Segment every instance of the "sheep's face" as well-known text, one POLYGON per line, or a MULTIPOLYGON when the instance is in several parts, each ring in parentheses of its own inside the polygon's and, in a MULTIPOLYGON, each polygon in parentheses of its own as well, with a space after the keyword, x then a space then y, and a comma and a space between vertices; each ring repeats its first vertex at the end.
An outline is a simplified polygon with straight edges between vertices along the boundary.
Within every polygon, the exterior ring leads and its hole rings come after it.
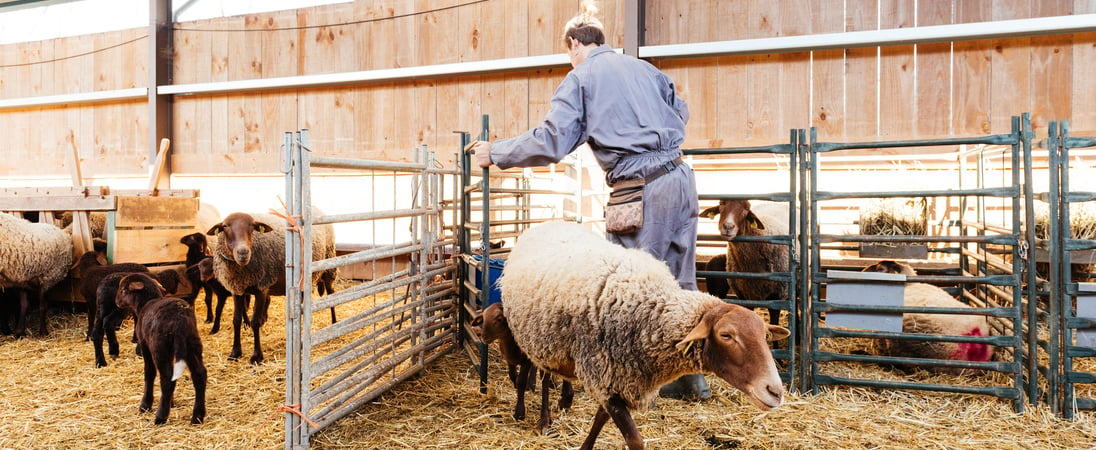
POLYGON ((474 330, 478 333, 485 344, 489 344, 495 341, 512 335, 501 303, 494 303, 486 308, 482 313, 474 318, 471 324, 474 330))
POLYGON ((207 244, 207 240, 204 234, 198 233, 192 233, 181 238, 180 242, 188 247, 188 249, 192 249, 197 248, 203 254, 208 254, 207 244))
POLYGON ((688 353, 690 346, 697 346, 703 366, 746 394, 755 406, 763 410, 775 409, 782 404, 784 387, 767 341, 783 339, 789 336, 788 330, 778 326, 765 324, 757 314, 741 306, 723 303, 713 307, 704 313, 700 321, 684 340, 677 344, 679 349, 688 353))
POLYGON ((118 307, 135 311, 139 311, 142 305, 152 299, 163 297, 164 290, 157 281, 148 274, 142 273, 133 273, 122 278, 119 283, 119 288, 116 294, 115 303, 118 307))
POLYGON ((764 229, 764 224, 750 211, 750 202, 746 200, 721 200, 718 207, 709 208, 701 213, 701 217, 714 218, 718 215, 718 229, 722 238, 729 240, 739 235, 745 235, 754 234, 747 231, 751 228, 764 229))
POLYGON ((861 271, 864 272, 875 272, 896 274, 900 274, 908 276, 913 276, 917 275, 915 270, 910 265, 896 261, 884 260, 868 266, 861 271))
POLYGON ((214 278, 213 265, 213 257, 206 257, 201 260, 196 266, 199 274, 199 278, 204 282, 208 282, 214 278))
POLYGON ((250 263, 252 256, 252 241, 254 232, 266 233, 273 229, 265 223, 255 221, 253 217, 244 213, 232 213, 224 219, 222 223, 213 226, 206 234, 211 235, 219 235, 219 251, 227 251, 223 256, 232 258, 237 264, 244 266, 250 263))

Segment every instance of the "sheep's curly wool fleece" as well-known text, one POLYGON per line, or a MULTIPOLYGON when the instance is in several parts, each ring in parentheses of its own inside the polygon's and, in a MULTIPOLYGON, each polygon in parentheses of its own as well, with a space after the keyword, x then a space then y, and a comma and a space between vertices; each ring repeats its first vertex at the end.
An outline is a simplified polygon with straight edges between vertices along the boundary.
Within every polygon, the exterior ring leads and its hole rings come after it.
POLYGON ((722 301, 704 293, 682 290, 665 264, 642 250, 629 249, 610 243, 584 226, 569 222, 549 222, 531 228, 519 237, 507 260, 500 282, 507 319, 516 342, 538 367, 558 371, 574 364, 575 377, 584 384, 587 393, 604 406, 612 394, 620 394, 631 408, 642 410, 650 404, 660 386, 683 374, 703 372, 699 360, 684 357, 675 347, 699 321, 704 311, 722 301))
POLYGON ((42 223, 33 223, 6 213, 0 213, 0 283, 11 285, 33 285, 43 292, 64 278, 73 262, 72 238, 56 226, 42 223))

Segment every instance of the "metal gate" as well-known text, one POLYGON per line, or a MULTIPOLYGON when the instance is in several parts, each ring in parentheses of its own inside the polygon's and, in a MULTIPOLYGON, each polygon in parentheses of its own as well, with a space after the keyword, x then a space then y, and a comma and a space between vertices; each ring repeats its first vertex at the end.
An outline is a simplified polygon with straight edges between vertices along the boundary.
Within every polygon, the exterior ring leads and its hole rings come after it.
POLYGON ((1051 378, 1048 403, 1066 418, 1073 418, 1077 410, 1096 410, 1096 392, 1092 392, 1096 377, 1091 363, 1096 356, 1096 283, 1092 282, 1091 265, 1095 263, 1096 237, 1079 228, 1081 212, 1096 199, 1096 192, 1072 188, 1070 175, 1079 173, 1078 168, 1071 168, 1071 150, 1096 148, 1096 137, 1071 137, 1068 121, 1049 122, 1047 145, 1050 164, 1050 188, 1046 199, 1049 203, 1049 237, 1050 288, 1044 326, 1048 328, 1045 350, 1049 357, 1049 367, 1044 368, 1051 378), (1086 363, 1087 371, 1077 366, 1082 362, 1086 363))
MULTIPOLYGON (((776 167, 772 185, 777 191, 745 193, 750 190, 739 180, 725 178, 727 189, 715 193, 699 193, 700 201, 743 199, 752 201, 756 209, 759 200, 787 207, 786 226, 789 233, 758 236, 737 236, 730 241, 739 245, 749 242, 760 242, 783 246, 788 255, 788 271, 768 272, 729 272, 725 269, 698 270, 697 277, 709 283, 718 279, 743 279, 768 280, 787 284, 787 298, 741 298, 736 295, 726 301, 751 308, 767 308, 778 314, 784 313, 791 336, 772 350, 773 356, 778 363, 782 380, 792 386, 801 386, 799 362, 801 306, 799 299, 803 280, 801 251, 797 239, 804 224, 801 205, 801 144, 805 130, 791 130, 789 143, 768 146, 696 149, 684 150, 683 154, 690 157, 689 162, 696 171, 706 164, 741 165, 761 165, 769 168, 776 167)), ((728 242, 718 235, 706 235, 701 233, 698 237, 698 247, 717 245, 725 249, 728 242)))
MULTIPOLYGON (((844 385, 990 395, 1011 400, 1015 409, 1022 410, 1024 389, 1022 324, 1023 286, 1021 282, 1027 243, 1021 224, 1027 196, 1023 189, 1030 176, 1030 118, 1013 117, 1011 133, 968 138, 850 143, 818 142, 815 130, 811 129, 807 204, 809 212, 808 242, 810 288, 805 323, 809 344, 804 356, 810 384, 815 392, 823 385, 844 385), (895 189, 880 175, 874 184, 851 187, 833 173, 824 173, 821 168, 834 161, 844 164, 839 151, 942 147, 959 149, 958 153, 944 157, 960 163, 959 179, 949 184, 926 178, 924 185, 895 189), (944 213, 929 223, 926 214, 924 235, 903 231, 887 235, 825 231, 819 222, 821 209, 828 202, 882 200, 892 199, 934 205, 944 213), (906 281, 938 284, 971 308, 906 307, 900 290, 895 304, 869 303, 884 296, 874 294, 889 282, 860 273, 863 265, 883 259, 911 259, 927 261, 916 276, 890 282, 903 290, 906 281), (885 342, 897 342, 913 340, 960 344, 989 344, 998 348, 996 361, 979 362, 887 356, 845 345, 856 341, 872 346, 885 342), (913 334, 902 330, 903 313, 961 314, 986 316, 991 328, 989 336, 965 335, 913 334), (935 381, 895 376, 861 377, 849 367, 880 364, 948 371, 973 370, 987 372, 977 383, 935 381), (824 252, 858 253, 860 260, 844 258, 822 259, 824 252), (938 229, 935 235, 928 233, 929 224, 938 229), (868 250, 881 251, 867 258, 868 250)), ((872 175, 865 171, 855 175, 863 181, 872 175)), ((893 150, 886 159, 898 159, 893 150)))
MULTIPOLYGON (((546 173, 537 173, 529 169, 518 172, 503 172, 475 167, 471 155, 464 148, 473 141, 470 133, 461 133, 460 150, 461 193, 460 198, 461 213, 457 241, 460 252, 457 275, 460 297, 459 307, 461 328, 459 339, 479 374, 481 393, 486 393, 488 365, 488 349, 478 335, 470 331, 469 322, 492 303, 501 301, 501 295, 495 288, 492 281, 500 274, 510 248, 501 244, 506 239, 511 244, 524 231, 534 224, 552 220, 590 221, 581 215, 584 197, 580 175, 583 171, 583 162, 579 153, 573 153, 559 163, 549 166, 546 173), (496 242, 498 247, 492 248, 491 242, 496 242)), ((489 139, 489 116, 482 117, 481 141, 489 139)))
POLYGON ((424 147, 417 150, 413 164, 311 156, 307 130, 285 133, 286 214, 291 220, 286 237, 286 413, 285 418, 286 448, 308 448, 310 436, 424 369, 429 363, 453 348, 456 342, 457 313, 451 261, 444 249, 454 247, 453 231, 442 224, 446 216, 453 225, 453 213, 442 208, 448 182, 455 192, 456 170, 437 168, 432 154, 424 147), (312 209, 312 168, 325 168, 362 176, 361 192, 347 192, 345 202, 371 196, 368 206, 357 211, 333 215, 319 215, 312 209), (317 261, 310 261, 312 228, 318 224, 356 224, 370 231, 370 243, 347 254, 317 261), (370 278, 338 292, 314 298, 310 277, 325 270, 353 265, 373 267, 370 278), (336 324, 324 319, 326 310, 337 306, 342 313, 336 324), (321 320, 312 320, 318 312, 321 320))

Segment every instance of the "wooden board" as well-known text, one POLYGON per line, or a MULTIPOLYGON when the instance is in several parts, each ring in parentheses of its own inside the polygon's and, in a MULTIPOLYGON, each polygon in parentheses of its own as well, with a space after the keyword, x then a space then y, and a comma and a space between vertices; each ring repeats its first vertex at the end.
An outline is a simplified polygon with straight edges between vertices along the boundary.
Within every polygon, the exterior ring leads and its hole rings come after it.
POLYGON ((197 198, 145 197, 117 197, 117 209, 114 220, 114 226, 120 229, 125 228, 148 227, 166 227, 195 226, 197 222, 197 215, 199 202, 197 198))
POLYGON ((144 264, 178 262, 185 261, 187 248, 179 242, 183 236, 196 232, 193 228, 187 229, 152 229, 130 230, 116 229, 109 231, 107 236, 108 246, 108 259, 109 263, 132 262, 144 264))

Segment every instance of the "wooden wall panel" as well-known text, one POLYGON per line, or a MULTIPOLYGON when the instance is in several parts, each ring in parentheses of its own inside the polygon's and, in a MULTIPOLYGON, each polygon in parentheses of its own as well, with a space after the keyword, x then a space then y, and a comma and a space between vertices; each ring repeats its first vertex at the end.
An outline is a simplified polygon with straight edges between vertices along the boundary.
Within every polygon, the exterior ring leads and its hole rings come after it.
MULTIPOLYGON (((1032 111, 1037 135, 1044 133, 1047 120, 1070 119, 1075 131, 1096 133, 1096 33, 784 54, 685 59, 653 62, 673 77, 691 108, 687 147, 759 145, 785 141, 790 128, 817 126, 822 139, 856 139, 936 137, 1007 132, 1011 115, 1032 111)), ((448 159, 457 140, 453 130, 479 132, 481 114, 491 115, 493 137, 512 137, 538 124, 549 109, 549 100, 568 68, 500 74, 268 92, 183 96, 175 100, 173 169, 178 173, 274 173, 284 132, 309 127, 314 145, 323 153, 405 160, 416 145, 427 144, 448 159)), ((180 83, 240 80, 554 54, 562 52, 559 36, 562 24, 579 10, 579 0, 512 0, 464 5, 465 0, 360 0, 348 3, 177 24, 174 81, 180 83)), ((646 45, 728 40, 961 23, 1096 12, 1093 0, 861 0, 768 1, 647 0, 646 45)), ((0 174, 25 173, 67 175, 67 156, 75 144, 87 175, 144 174, 147 155, 147 113, 142 101, 0 111, 0 120, 9 131, 1 145, 0 174)), ((140 28, 102 34, 0 46, 0 99, 141 87, 147 82, 147 38, 107 49, 148 32, 140 28)), ((599 5, 610 45, 622 45, 624 0, 601 0, 599 5)))
MULTIPOLYGON (((840 136, 844 134, 845 118, 845 63, 843 50, 813 51, 812 60, 812 75, 811 117, 809 122, 815 126, 820 137, 840 136)), ((836 33, 845 31, 845 17, 842 5, 833 5, 833 0, 812 0, 810 4, 813 33, 836 33)))
MULTIPOLYGON (((900 138, 912 135, 916 127, 916 110, 910 107, 916 103, 914 96, 915 88, 915 47, 911 45, 881 47, 880 52, 879 95, 879 123, 880 137, 887 139, 900 138)), ((901 0, 880 0, 879 29, 912 28, 917 15, 912 2, 901 0)))
MULTIPOLYGON (((844 136, 856 135, 863 136, 877 136, 879 128, 878 118, 879 93, 877 60, 879 49, 870 47, 845 50, 845 111, 846 123, 844 136)), ((849 10, 846 20, 846 31, 864 31, 877 29, 878 17, 878 3, 874 0, 868 0, 849 10)))
MULTIPOLYGON (((950 135, 952 128, 951 112, 954 102, 951 83, 952 77, 951 43, 935 43, 916 45, 916 76, 915 101, 916 121, 915 136, 938 137, 950 135)), ((943 2, 923 2, 918 5, 916 21, 918 26, 948 25, 953 22, 951 5, 943 2)))
MULTIPOLYGON (((780 84, 780 93, 778 99, 779 120, 773 130, 770 139, 774 142, 786 142, 789 129, 800 127, 811 120, 810 102, 811 88, 811 52, 781 53, 779 70, 780 84)), ((779 0, 781 10, 778 35, 803 35, 811 33, 811 22, 809 4, 805 5, 799 0, 779 0)))
MULTIPOLYGON (((953 114, 954 132, 964 135, 978 135, 991 133, 990 115, 992 106, 990 95, 991 91, 992 75, 990 63, 992 59, 992 43, 988 41, 965 41, 954 43, 954 85, 955 106, 953 114)), ((968 23, 989 20, 992 12, 989 0, 965 0, 956 5, 956 23, 968 23)))

